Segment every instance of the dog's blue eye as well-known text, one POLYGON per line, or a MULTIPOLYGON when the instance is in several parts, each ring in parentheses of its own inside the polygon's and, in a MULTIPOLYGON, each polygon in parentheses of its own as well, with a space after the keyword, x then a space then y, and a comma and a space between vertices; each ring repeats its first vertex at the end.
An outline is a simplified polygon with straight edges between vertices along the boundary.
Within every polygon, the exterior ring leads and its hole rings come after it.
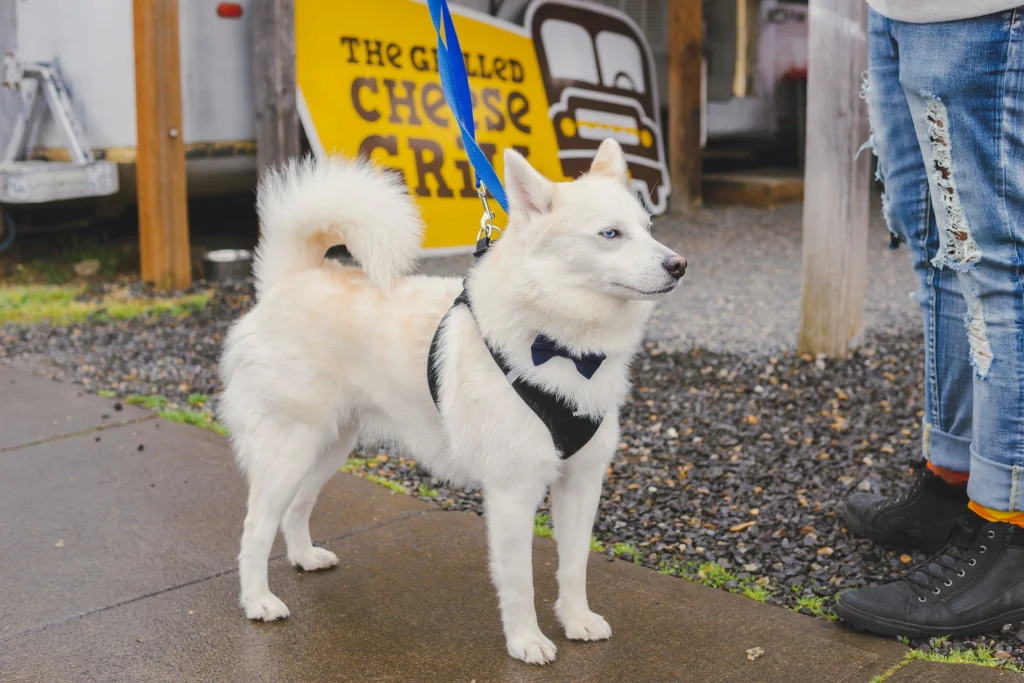
POLYGON ((612 228, 608 228, 601 233, 602 236, 609 239, 613 239, 619 237, 621 233, 616 229, 612 228))

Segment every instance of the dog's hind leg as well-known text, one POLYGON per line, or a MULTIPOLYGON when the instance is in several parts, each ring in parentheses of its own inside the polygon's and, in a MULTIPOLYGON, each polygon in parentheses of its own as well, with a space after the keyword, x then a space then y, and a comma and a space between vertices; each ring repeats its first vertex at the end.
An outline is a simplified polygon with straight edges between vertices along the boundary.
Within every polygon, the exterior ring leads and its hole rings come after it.
POLYGON ((240 602, 247 618, 269 621, 287 617, 289 613, 287 606, 268 589, 268 563, 272 545, 286 509, 296 496, 304 479, 317 462, 321 444, 317 434, 309 426, 293 425, 265 424, 246 445, 255 452, 246 453, 247 471, 250 484, 247 510, 239 557, 239 570, 241 589, 240 602))
POLYGON ((599 504, 605 461, 592 452, 582 451, 569 459, 562 479, 552 486, 552 514, 559 559, 558 576, 559 596, 555 606, 556 613, 564 628, 566 637, 572 640, 602 640, 611 637, 611 629, 604 618, 590 610, 586 590, 587 565, 590 553, 590 542, 595 515, 599 504))
POLYGON ((306 571, 313 571, 335 566, 338 562, 337 556, 327 549, 314 546, 310 537, 309 522, 311 513, 321 489, 345 463, 356 442, 357 434, 356 429, 349 429, 342 432, 338 446, 322 454, 305 476, 297 493, 284 515, 281 526, 286 543, 288 559, 292 565, 306 571))
POLYGON ((490 554, 490 569, 497 591, 508 652, 513 657, 533 664, 543 664, 555 660, 556 647, 541 631, 538 625, 534 600, 532 554, 534 516, 546 489, 540 483, 525 488, 501 488, 485 487, 484 499, 490 554))

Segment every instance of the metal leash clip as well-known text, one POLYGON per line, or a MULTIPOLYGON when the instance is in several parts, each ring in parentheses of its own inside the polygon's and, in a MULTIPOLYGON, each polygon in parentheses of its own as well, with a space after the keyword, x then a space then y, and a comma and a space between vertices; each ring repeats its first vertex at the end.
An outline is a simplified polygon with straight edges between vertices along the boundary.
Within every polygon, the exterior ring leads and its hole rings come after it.
POLYGON ((493 219, 495 215, 490 209, 487 197, 487 190, 482 182, 478 182, 477 189, 478 195, 483 205, 484 211, 480 220, 480 229, 477 236, 476 245, 475 256, 479 257, 488 249, 492 241, 492 234, 496 231, 499 235, 503 232, 493 224, 493 219))

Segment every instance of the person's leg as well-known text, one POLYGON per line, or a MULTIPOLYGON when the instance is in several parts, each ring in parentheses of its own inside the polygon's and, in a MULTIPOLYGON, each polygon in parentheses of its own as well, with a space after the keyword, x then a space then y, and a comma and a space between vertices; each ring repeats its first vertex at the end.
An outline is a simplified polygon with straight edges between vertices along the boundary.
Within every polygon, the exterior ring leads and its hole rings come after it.
MULTIPOLYGON (((1024 211, 1024 33, 1024 7, 968 21, 921 25, 894 23, 892 33, 900 53, 900 75, 923 154, 928 161, 930 190, 941 240, 932 262, 939 270, 956 272, 966 304, 965 324, 973 375, 973 432, 968 490, 973 512, 966 513, 959 531, 941 552, 897 581, 844 594, 835 607, 843 619, 870 630, 911 636, 976 634, 1024 618, 1024 525, 1024 517, 1018 515, 1024 505, 1024 211)), ((938 338, 937 353, 948 353, 950 339, 938 338)))
POLYGON ((976 504, 1001 511, 1020 511, 1024 505, 1024 172, 1024 12, 1022 8, 966 22, 918 26, 902 25, 897 35, 904 33, 910 54, 901 63, 901 75, 923 151, 931 157, 930 189, 942 240, 933 262, 937 268, 957 273, 966 303, 965 332, 939 340, 939 353, 960 352, 959 338, 967 338, 973 374, 973 430, 968 494, 976 504))
POLYGON ((922 466, 914 483, 890 498, 860 492, 849 497, 839 508, 852 532, 887 545, 937 550, 946 540, 950 527, 962 514, 967 501, 964 485, 969 468, 972 419, 972 373, 969 361, 969 343, 963 332, 963 320, 967 311, 956 272, 934 266, 932 260, 940 245, 940 235, 929 194, 928 166, 922 153, 907 97, 900 80, 900 51, 891 31, 893 23, 869 9, 869 67, 863 91, 870 113, 873 149, 878 159, 878 175, 884 184, 883 212, 891 233, 908 247, 920 285, 916 297, 923 310, 925 349, 925 415, 923 419, 923 451, 929 470, 922 466))

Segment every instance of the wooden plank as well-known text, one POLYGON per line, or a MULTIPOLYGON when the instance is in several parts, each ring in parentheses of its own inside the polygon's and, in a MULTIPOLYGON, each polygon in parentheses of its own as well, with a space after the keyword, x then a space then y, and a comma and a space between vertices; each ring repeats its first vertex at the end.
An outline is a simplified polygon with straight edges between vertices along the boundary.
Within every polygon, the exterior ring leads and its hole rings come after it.
POLYGON ((865 101, 859 97, 862 73, 867 69, 867 5, 861 0, 810 0, 809 78, 807 96, 805 198, 803 220, 803 289, 798 348, 802 352, 845 359, 857 345, 862 334, 866 273, 870 188, 869 154, 856 155, 859 147, 869 134, 865 101))
POLYGON ((191 274, 184 145, 183 141, 179 49, 178 0, 133 0, 137 127, 137 157, 136 161, 141 263, 142 278, 161 290, 182 289, 191 285, 191 274))
POLYGON ((687 210, 702 205, 701 168, 702 159, 701 138, 702 47, 703 43, 702 14, 702 0, 668 0, 668 82, 669 168, 672 187, 670 207, 674 211, 687 210))
POLYGON ((267 168, 277 166, 300 155, 299 119, 296 104, 296 57, 294 23, 294 0, 255 0, 252 5, 254 95, 257 145, 257 161, 260 178, 267 168))
POLYGON ((703 174, 703 195, 705 203, 709 205, 737 205, 761 208, 773 208, 783 204, 801 201, 804 196, 804 178, 797 170, 768 168, 754 168, 737 171, 707 173, 703 174))

